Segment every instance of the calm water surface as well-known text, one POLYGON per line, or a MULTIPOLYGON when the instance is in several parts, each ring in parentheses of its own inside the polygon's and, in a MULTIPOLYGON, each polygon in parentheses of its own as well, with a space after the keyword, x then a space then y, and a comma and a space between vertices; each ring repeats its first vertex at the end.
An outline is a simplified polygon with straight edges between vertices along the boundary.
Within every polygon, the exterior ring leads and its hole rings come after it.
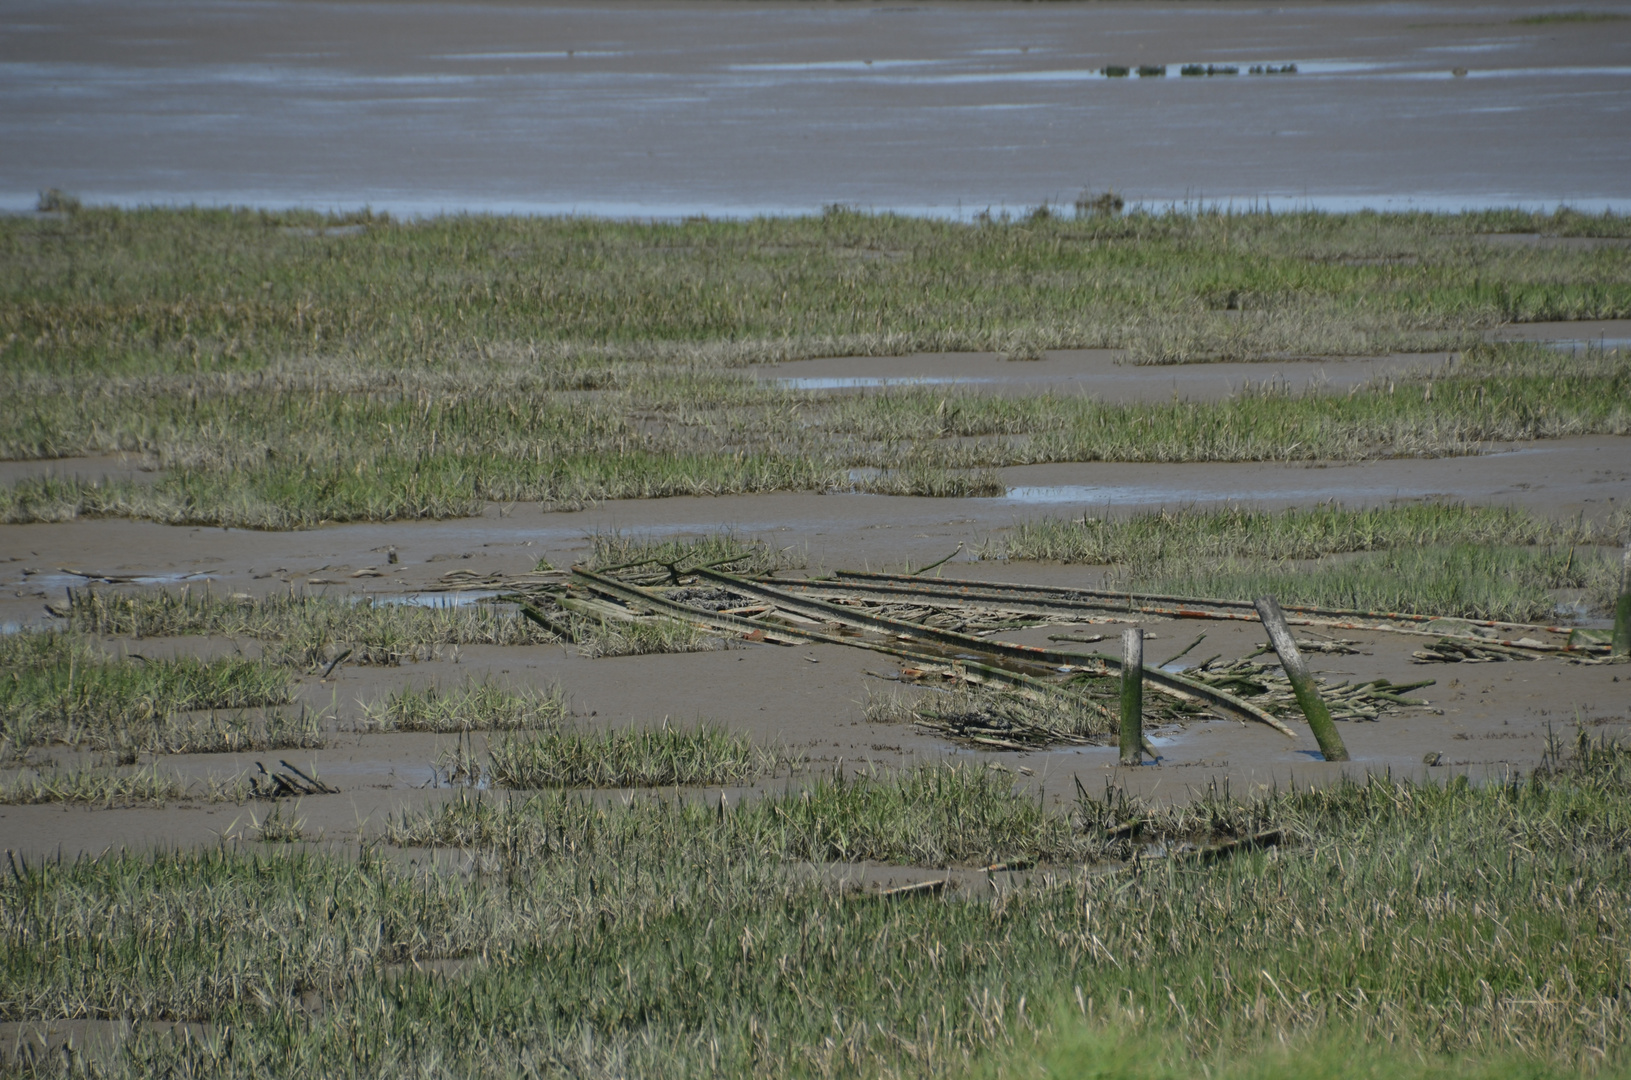
POLYGON ((4 0, 0 11, 0 208, 25 209, 49 185, 98 201, 375 207, 404 212, 485 210, 654 216, 809 211, 828 203, 955 215, 1071 200, 1083 189, 1113 188, 1143 202, 1194 200, 1322 206, 1619 205, 1631 200, 1631 22, 1532 26, 1512 22, 1545 6, 1526 3, 1206 4, 622 4, 328 3, 227 0, 4 0), (1167 77, 1105 77, 1105 66, 1167 65, 1167 77), (1238 66, 1237 76, 1179 77, 1185 63, 1238 66), (1250 76, 1250 65, 1295 63, 1297 75, 1250 76))

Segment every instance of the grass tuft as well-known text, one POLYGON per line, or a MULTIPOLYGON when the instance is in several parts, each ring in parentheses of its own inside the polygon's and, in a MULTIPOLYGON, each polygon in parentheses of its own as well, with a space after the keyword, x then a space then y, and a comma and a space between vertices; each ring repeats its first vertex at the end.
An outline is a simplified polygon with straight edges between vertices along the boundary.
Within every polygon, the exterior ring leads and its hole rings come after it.
POLYGON ((545 633, 512 611, 494 605, 424 606, 376 602, 368 598, 279 593, 260 599, 240 599, 186 589, 133 592, 111 592, 86 589, 71 592, 66 617, 68 626, 80 633, 141 638, 197 635, 266 641, 268 659, 318 671, 344 652, 348 663, 385 665, 436 658, 449 646, 539 644, 549 640, 545 633))
POLYGON ((691 729, 670 727, 666 722, 660 728, 624 731, 592 732, 554 730, 503 739, 491 748, 491 777, 494 783, 509 788, 607 788, 734 785, 758 779, 775 771, 776 755, 756 747, 746 738, 705 723, 691 729))
POLYGON ((365 706, 360 730, 383 732, 423 732, 508 731, 553 728, 565 719, 567 712, 566 694, 557 684, 541 691, 526 687, 514 690, 483 680, 446 693, 434 686, 421 690, 406 689, 391 693, 384 702, 365 706))
MULTIPOLYGON (((223 723, 214 713, 280 706, 291 700, 294 685, 285 668, 237 657, 206 660, 191 658, 151 659, 135 656, 115 660, 78 634, 49 631, 0 635, 0 667, 9 670, 10 678, 0 680, 0 741, 17 749, 54 743, 133 753, 143 750, 176 752, 230 740, 234 729, 251 740, 250 724, 241 718, 223 723), (185 715, 210 711, 208 722, 185 715)), ((288 724, 273 711, 266 719, 266 738, 288 730, 288 724)))

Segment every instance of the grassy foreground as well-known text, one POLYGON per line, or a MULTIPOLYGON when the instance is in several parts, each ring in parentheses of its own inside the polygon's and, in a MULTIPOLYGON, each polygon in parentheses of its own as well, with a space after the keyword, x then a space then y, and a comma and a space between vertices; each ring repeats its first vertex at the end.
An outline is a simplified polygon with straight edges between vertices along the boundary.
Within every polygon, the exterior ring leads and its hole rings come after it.
POLYGON ((1631 254, 1623 247, 1565 249, 1489 244, 1484 233, 1519 230, 1619 236, 1631 229, 1622 217, 1485 215, 1169 215, 964 225, 837 212, 819 218, 648 226, 567 219, 451 218, 404 225, 370 218, 356 234, 324 236, 321 219, 224 212, 96 210, 57 221, 0 221, 0 457, 37 460, 128 450, 165 472, 153 482, 90 483, 66 474, 0 488, 0 521, 43 521, 105 515, 266 528, 473 514, 491 500, 573 505, 599 498, 855 488, 924 496, 1000 494, 995 467, 1057 460, 1244 461, 1467 453, 1489 440, 1631 431, 1631 360, 1618 355, 1566 358, 1527 348, 1474 349, 1485 330, 1502 322, 1631 315, 1631 254), (1118 406, 1051 396, 1018 400, 920 388, 852 398, 778 389, 743 377, 742 363, 825 355, 989 348, 1021 360, 1060 346, 1121 346, 1143 361, 1375 354, 1396 350, 1469 349, 1466 362, 1448 380, 1388 382, 1343 397, 1253 393, 1211 405, 1118 406), (853 481, 851 469, 886 471, 853 481))
POLYGON ((1421 785, 1380 780, 1242 801, 1221 795, 1171 812, 1085 798, 1067 817, 979 771, 934 769, 832 783, 727 809, 659 798, 605 804, 569 795, 468 798, 395 827, 399 841, 459 843, 486 871, 472 877, 415 870, 370 849, 353 858, 308 849, 132 854, 14 867, 0 883, 0 1020, 124 1016, 134 1032, 107 1064, 55 1055, 34 1064, 38 1075, 389 1075, 938 1076, 965 1073, 1102 1077, 1400 1075, 1621 1075, 1631 1020, 1626 1009, 1631 753, 1582 740, 1568 757, 1508 783, 1421 785), (803 861, 868 856, 978 864, 996 853, 1054 864, 1010 892, 889 900, 842 890, 803 861), (1182 846, 1279 830, 1281 845, 1206 857, 1182 846), (1176 855, 1125 862, 1127 814, 1176 855), (160 1019, 202 1024, 186 1039, 147 1024, 160 1019))

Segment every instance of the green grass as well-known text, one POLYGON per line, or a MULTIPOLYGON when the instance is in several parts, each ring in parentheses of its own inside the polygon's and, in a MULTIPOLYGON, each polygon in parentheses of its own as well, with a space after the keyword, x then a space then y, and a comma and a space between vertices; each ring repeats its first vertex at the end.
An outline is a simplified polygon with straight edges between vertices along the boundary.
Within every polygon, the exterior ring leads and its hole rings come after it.
POLYGON ((514 612, 488 605, 440 606, 376 603, 366 598, 290 593, 245 600, 192 589, 116 592, 85 589, 70 592, 66 624, 78 633, 139 638, 186 636, 246 638, 265 642, 267 659, 317 671, 344 654, 346 663, 384 665, 436 658, 461 645, 534 645, 550 640, 546 634, 514 612))
MULTIPOLYGON (((1196 1057, 1175 1040, 1156 1033, 1134 1034, 1118 1015, 1087 1022, 1082 1016, 1058 1022, 1059 1031, 1044 1037, 1042 1047, 1029 1047, 1002 1063, 1007 1074, 1033 1069, 1056 1080, 1186 1080, 1201 1075, 1218 1080, 1446 1080, 1559 1080, 1580 1075, 1579 1069, 1511 1051, 1475 1055, 1430 1053, 1381 1041, 1369 1042, 1349 1031, 1320 1031, 1311 1035, 1294 1035, 1285 1043, 1276 1040, 1196 1057)), ((1624 1068, 1603 1068, 1596 1075, 1624 1076, 1624 1068)))
POLYGON ((573 640, 582 656, 592 658, 717 651, 730 648, 729 640, 710 630, 676 619, 660 616, 629 621, 572 615, 569 621, 573 640))
POLYGON ((1631 310, 1624 253, 1490 249, 1476 238, 1487 231, 1625 236, 1624 216, 1498 211, 1476 214, 1139 214, 1071 220, 1052 215, 980 225, 837 211, 819 217, 647 224, 578 219, 460 216, 413 222, 369 221, 363 235, 314 240, 284 231, 295 216, 251 212, 88 209, 59 222, 12 218, 0 226, 0 329, 8 367, 128 374, 222 369, 256 371, 293 354, 351 355, 370 362, 512 359, 593 376, 620 360, 705 358, 725 362, 834 354, 1008 348, 1028 338, 1052 346, 1134 346, 1151 334, 1152 312, 1171 312, 1178 327, 1229 311, 1293 322, 1313 352, 1335 352, 1330 339, 1370 332, 1369 352, 1439 344, 1466 328, 1513 320, 1622 317, 1631 310))
POLYGON ((595 732, 554 730, 515 736, 496 742, 491 749, 490 777, 495 784, 514 789, 562 788, 606 788, 735 785, 765 777, 776 769, 777 756, 754 746, 750 740, 705 723, 690 729, 671 727, 665 722, 660 728, 595 732))
MULTIPOLYGON (((726 809, 658 798, 600 803, 568 794, 460 796, 439 811, 395 826, 406 840, 468 844, 477 874, 430 873, 373 854, 221 849, 15 864, 0 881, 0 1019, 129 1018, 135 1032, 97 1075, 513 1075, 547 1069, 590 1075, 739 1076, 941 1076, 967 1073, 1140 1078, 1342 1076, 1624 1075, 1631 1020, 1622 1008, 1631 872, 1623 855, 1631 813, 1631 756, 1615 746, 1583 742, 1531 776, 1479 787, 1372 780, 1239 800, 1217 793, 1180 809, 1084 799, 1066 816, 978 770, 932 770, 824 785, 726 809), (1133 818, 1180 855, 1040 874, 1011 891, 889 900, 844 890, 800 861, 873 856, 935 864, 1027 852, 1072 860, 1118 856, 1098 832, 1133 818), (1183 857, 1180 838, 1204 843, 1278 828, 1283 845, 1215 858, 1183 857), (173 1038, 147 1024, 157 1019, 206 1023, 202 1037, 173 1038)), ((91 1066, 58 1057, 37 1063, 46 1075, 87 1074, 91 1066)))
POLYGON ((34 770, 22 770, 0 779, 0 804, 22 805, 60 803, 92 804, 105 807, 147 804, 158 805, 190 798, 241 801, 246 795, 238 785, 207 784, 202 792, 176 774, 163 772, 154 764, 147 767, 126 771, 102 767, 34 770))
POLYGON ((648 226, 575 220, 456 218, 409 224, 373 221, 361 237, 292 237, 277 217, 237 213, 83 211, 64 221, 0 223, 0 456, 34 460, 117 451, 137 453, 165 472, 150 482, 39 476, 0 489, 0 520, 22 522, 105 516, 264 528, 470 515, 492 500, 576 506, 604 499, 859 488, 894 494, 983 495, 1001 487, 989 470, 1014 463, 1097 460, 1293 460, 1474 452, 1483 441, 1629 431, 1627 357, 1564 358, 1528 348, 1477 349, 1482 333, 1503 321, 1619 317, 1631 312, 1631 255, 1619 248, 1576 250, 1489 246, 1478 234, 1511 230, 1625 236, 1625 218, 1575 215, 1139 215, 967 225, 840 213, 814 219, 648 226), (986 348, 1019 357, 1062 346, 1117 346, 1148 362, 1467 348, 1469 362, 1428 396, 1419 380, 1326 397, 1255 393, 1214 405, 1107 406, 1076 398, 1005 399, 913 389, 876 395, 820 395, 758 385, 735 370, 744 363, 826 355, 986 348), (850 481, 855 468, 884 469, 874 480, 850 481))
POLYGON ((206 720, 182 715, 190 713, 252 710, 289 703, 294 686, 286 669, 258 661, 236 658, 114 659, 76 633, 26 632, 0 636, 0 666, 10 676, 0 680, 0 743, 14 750, 51 744, 84 746, 100 750, 174 752, 231 746, 293 737, 297 741, 281 745, 304 745, 311 736, 304 721, 293 721, 274 712, 266 716, 260 736, 242 716, 224 721, 217 715, 206 720))
POLYGON ((626 569, 625 578, 642 572, 665 575, 668 567, 684 570, 702 566, 733 574, 758 575, 785 569, 802 568, 807 564, 807 556, 794 545, 778 549, 761 540, 745 540, 728 531, 697 537, 661 539, 615 532, 596 532, 590 536, 591 552, 582 562, 591 570, 626 569))
POLYGON ((567 713, 566 694, 557 684, 541 691, 526 687, 511 689, 490 681, 481 681, 448 692, 432 686, 420 691, 409 688, 388 694, 383 702, 365 704, 359 729, 372 732, 420 732, 509 731, 553 728, 565 720, 567 713))
POLYGON ((330 521, 442 518, 476 513, 489 500, 532 500, 556 507, 607 498, 864 488, 895 494, 980 495, 1001 490, 990 468, 1064 461, 1299 461, 1477 453, 1490 442, 1631 432, 1631 356, 1613 352, 1574 358, 1528 345, 1472 350, 1448 378, 1389 380, 1341 396, 1256 389, 1222 402, 1122 405, 1051 395, 1019 399, 914 388, 873 395, 826 396, 752 387, 724 372, 685 387, 660 386, 647 401, 612 393, 570 408, 493 386, 476 367, 433 396, 401 371, 382 377, 378 393, 295 387, 254 392, 231 388, 232 376, 175 376, 135 393, 115 393, 102 383, 70 393, 22 375, 9 420, 0 404, 0 433, 43 426, 0 452, 29 457, 129 449, 152 454, 169 471, 153 482, 42 475, 0 489, 0 520, 20 522, 123 515, 173 523, 288 529, 330 521), (887 470, 874 480, 851 482, 856 467, 887 470), (548 422, 535 413, 559 410, 548 422))
POLYGON ((1533 545, 1614 543, 1623 531, 1631 535, 1631 518, 1605 526, 1549 520, 1516 508, 1434 502, 1354 509, 1333 502, 1275 512, 1234 507, 1139 513, 1121 518, 1041 518, 1018 522, 1000 542, 988 542, 980 551, 981 557, 1097 564, 1140 564, 1182 558, 1215 559, 1248 557, 1275 560, 1315 559, 1326 555, 1456 544, 1533 545))
POLYGON ((1551 623, 1573 619, 1558 614, 1559 589, 1578 596, 1591 611, 1608 611, 1618 594, 1619 550, 1594 549, 1503 547, 1463 544, 1450 546, 1398 549, 1346 558, 1321 559, 1310 564, 1271 566, 1258 562, 1229 560, 1206 567, 1184 562, 1150 566, 1117 579, 1128 589, 1174 595, 1249 600, 1268 594, 1283 603, 1358 610, 1442 615, 1466 618, 1551 623))
MULTIPOLYGON (((1075 836, 1066 818, 1046 811, 1037 800, 1015 793, 1008 778, 982 767, 924 766, 857 777, 821 777, 806 786, 740 804, 727 812, 682 797, 642 799, 610 808, 568 791, 523 796, 465 795, 433 811, 409 815, 392 823, 387 836, 398 845, 500 848, 506 857, 539 864, 602 852, 621 852, 632 858, 686 861, 754 857, 813 862, 873 860, 924 865, 979 865, 1021 856, 1054 860, 1092 857, 1105 846, 1095 839, 1075 836)), ((733 754, 746 762, 765 762, 740 741, 733 754)), ((651 755, 674 756, 674 749, 661 746, 669 737, 651 755)))

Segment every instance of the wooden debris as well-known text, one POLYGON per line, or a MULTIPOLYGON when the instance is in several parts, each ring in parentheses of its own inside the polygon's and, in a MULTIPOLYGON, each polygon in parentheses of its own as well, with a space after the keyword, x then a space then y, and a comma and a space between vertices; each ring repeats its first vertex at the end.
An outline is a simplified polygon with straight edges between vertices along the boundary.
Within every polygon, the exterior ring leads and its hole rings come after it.
POLYGON ((1143 748, 1143 630, 1131 628, 1123 632, 1123 656, 1120 695, 1120 714, 1119 744, 1120 762, 1123 766, 1140 765, 1143 748))
MULTIPOLYGON (((1215 658, 1185 673, 1188 677, 1247 697, 1260 707, 1281 712, 1292 712, 1296 709, 1295 700, 1289 681, 1280 667, 1245 658, 1219 665, 1215 658)), ((1384 678, 1354 685, 1346 682, 1332 685, 1320 681, 1320 692, 1335 720, 1377 720, 1383 711, 1396 706, 1426 706, 1427 701, 1402 697, 1405 692, 1432 684, 1434 680, 1395 685, 1384 678)))
POLYGON ((1335 728, 1331 714, 1320 695, 1318 686, 1301 655, 1280 606, 1273 597, 1261 597, 1256 602, 1256 608, 1269 635, 1299 707, 1307 720, 1326 761, 1348 761, 1349 755, 1341 738, 1335 728))
POLYGON ((338 794, 339 790, 312 777, 284 760, 279 760, 282 772, 269 772, 261 762, 256 762, 258 775, 250 777, 250 794, 252 798, 272 800, 288 797, 322 794, 338 794))
POLYGON ((1509 660, 1535 660, 1534 656, 1522 651, 1491 643, 1474 643, 1465 639, 1445 637, 1425 648, 1412 653, 1413 662, 1420 663, 1468 663, 1497 662, 1509 660))
POLYGON ((929 880, 882 890, 875 895, 881 898, 895 898, 918 895, 926 895, 940 892, 952 883, 950 877, 939 879, 929 880))

